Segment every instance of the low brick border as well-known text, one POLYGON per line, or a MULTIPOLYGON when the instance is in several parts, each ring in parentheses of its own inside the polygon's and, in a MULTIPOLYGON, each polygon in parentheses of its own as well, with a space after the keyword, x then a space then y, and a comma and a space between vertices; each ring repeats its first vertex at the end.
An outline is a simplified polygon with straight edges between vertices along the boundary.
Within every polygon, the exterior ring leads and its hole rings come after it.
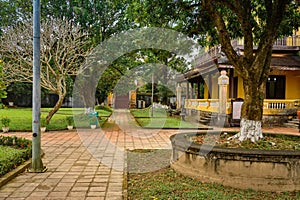
MULTIPOLYGON (((20 165, 14 169, 5 174, 4 176, 0 177, 0 188, 6 184, 17 176, 21 173, 22 173, 27 170, 30 166, 32 160, 30 157, 30 159, 24 162, 20 165)), ((42 151, 41 155, 42 157, 44 156, 44 152, 42 151)))
POLYGON ((31 163, 31 159, 30 159, 26 161, 20 165, 18 167, 7 173, 3 176, 0 179, 0 188, 16 177, 17 175, 23 172, 28 168, 29 168, 29 167, 31 163))

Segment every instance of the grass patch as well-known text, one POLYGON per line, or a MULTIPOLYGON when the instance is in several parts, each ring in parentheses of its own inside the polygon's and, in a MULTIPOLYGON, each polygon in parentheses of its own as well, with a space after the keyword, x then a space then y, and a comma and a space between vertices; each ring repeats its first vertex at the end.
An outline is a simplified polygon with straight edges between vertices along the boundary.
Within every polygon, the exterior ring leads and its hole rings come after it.
POLYGON ((178 117, 167 117, 165 118, 136 118, 136 120, 141 127, 146 128, 184 128, 188 128, 195 129, 199 127, 200 126, 196 126, 188 122, 184 121, 183 121, 178 117))
MULTIPOLYGON (((130 111, 132 115, 136 118, 147 118, 151 117, 152 113, 151 107, 147 107, 149 108, 139 109, 131 109, 130 111)), ((153 117, 158 117, 160 118, 165 117, 163 118, 167 117, 168 114, 166 110, 162 108, 156 108, 154 109, 153 110, 153 117)))
POLYGON ((265 192, 250 190, 241 190, 223 186, 219 184, 205 184, 193 179, 179 174, 175 172, 171 168, 167 167, 158 171, 147 173, 139 174, 133 173, 129 173, 128 178, 128 199, 131 200, 139 199, 142 200, 152 200, 165 199, 172 200, 178 199, 182 200, 197 199, 207 199, 230 200, 235 199, 242 200, 240 199, 262 200, 260 199, 269 200, 279 200, 286 199, 284 200, 300 199, 300 192, 282 192, 284 193, 265 192))
POLYGON ((0 177, 18 166, 31 157, 31 153, 32 149, 31 148, 31 142, 32 141, 21 138, 14 137, 10 137, 0 136, 0 177))
POLYGON ((153 117, 151 117, 151 107, 147 107, 149 108, 141 109, 132 109, 130 110, 131 114, 135 117, 135 119, 140 126, 144 128, 172 128, 176 129, 183 128, 197 129, 200 128, 206 128, 206 126, 200 124, 196 125, 194 125, 191 123, 187 121, 183 121, 180 116, 169 116, 169 114, 166 110, 161 108, 157 109, 154 109, 153 113, 153 117))
MULTIPOLYGON (((0 118, 8 116, 7 117, 12 120, 11 121, 9 127, 11 132, 12 131, 31 131, 32 129, 32 109, 30 108, 7 108, 5 109, 1 109, 1 111, 0 118)), ((66 116, 71 116, 74 114, 75 116, 80 115, 84 112, 84 110, 79 108, 78 109, 68 108, 61 108, 53 117, 50 122, 47 126, 47 130, 63 130, 67 128, 66 116)), ((100 125, 103 124, 110 115, 111 114, 111 110, 107 109, 97 109, 96 111, 98 112, 101 119, 99 120, 100 125)), ((52 108, 41 108, 41 118, 45 118, 50 110, 52 108)), ((83 123, 78 125, 81 126, 85 127, 89 126, 89 123, 83 123)))

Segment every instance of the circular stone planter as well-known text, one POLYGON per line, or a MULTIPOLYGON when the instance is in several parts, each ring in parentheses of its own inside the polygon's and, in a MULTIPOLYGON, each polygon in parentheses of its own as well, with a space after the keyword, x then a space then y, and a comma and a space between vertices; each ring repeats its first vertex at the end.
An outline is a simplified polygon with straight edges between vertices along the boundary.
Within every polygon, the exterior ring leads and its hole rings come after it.
POLYGON ((296 191, 300 190, 300 151, 276 150, 264 150, 233 148, 225 148, 216 146, 204 145, 189 142, 187 138, 196 135, 195 133, 179 133, 171 136, 172 150, 171 167, 176 171, 182 174, 199 180, 202 182, 213 182, 220 183, 223 185, 241 189, 246 189, 250 188, 255 190, 272 191, 296 191))

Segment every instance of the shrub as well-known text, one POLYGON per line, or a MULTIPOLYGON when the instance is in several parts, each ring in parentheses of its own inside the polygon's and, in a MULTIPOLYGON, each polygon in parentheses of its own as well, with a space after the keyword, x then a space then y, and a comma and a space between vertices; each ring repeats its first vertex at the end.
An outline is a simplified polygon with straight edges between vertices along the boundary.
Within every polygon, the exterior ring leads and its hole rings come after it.
POLYGON ((112 112, 112 110, 109 106, 105 105, 96 105, 95 108, 97 110, 104 110, 110 112, 112 112))
POLYGON ((40 126, 42 127, 46 127, 47 123, 46 122, 46 118, 41 118, 40 121, 40 126))
POLYGON ((67 116, 66 119, 67 125, 69 125, 69 126, 73 125, 74 121, 74 120, 73 116, 67 116))
POLYGON ((32 154, 32 145, 31 141, 23 138, 17 138, 15 135, 14 137, 0 136, 0 145, 5 147, 6 146, 13 148, 11 152, 10 150, 10 155, 5 159, 0 159, 0 176, 2 176, 8 172, 12 169, 16 168, 19 165, 30 158, 32 154))
POLYGON ((97 125, 98 121, 97 117, 96 116, 92 116, 90 119, 90 125, 97 125))
POLYGON ((9 124, 11 120, 7 117, 5 117, 1 119, 2 125, 5 127, 9 127, 9 124))

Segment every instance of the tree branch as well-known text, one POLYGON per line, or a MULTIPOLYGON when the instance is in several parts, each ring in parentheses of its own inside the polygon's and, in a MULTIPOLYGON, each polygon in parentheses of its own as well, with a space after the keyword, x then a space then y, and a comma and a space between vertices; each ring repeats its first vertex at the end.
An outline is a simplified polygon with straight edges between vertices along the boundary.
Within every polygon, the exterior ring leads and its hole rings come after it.
POLYGON ((225 23, 222 17, 220 12, 216 8, 211 0, 203 0, 204 4, 203 5, 208 12, 212 18, 218 31, 218 33, 220 41, 222 47, 222 51, 226 53, 226 55, 230 62, 234 64, 234 66, 238 72, 242 75, 246 73, 246 70, 244 70, 244 66, 242 64, 238 64, 238 63, 242 63, 242 59, 238 56, 233 47, 231 44, 231 39, 227 30, 226 27, 225 23))

